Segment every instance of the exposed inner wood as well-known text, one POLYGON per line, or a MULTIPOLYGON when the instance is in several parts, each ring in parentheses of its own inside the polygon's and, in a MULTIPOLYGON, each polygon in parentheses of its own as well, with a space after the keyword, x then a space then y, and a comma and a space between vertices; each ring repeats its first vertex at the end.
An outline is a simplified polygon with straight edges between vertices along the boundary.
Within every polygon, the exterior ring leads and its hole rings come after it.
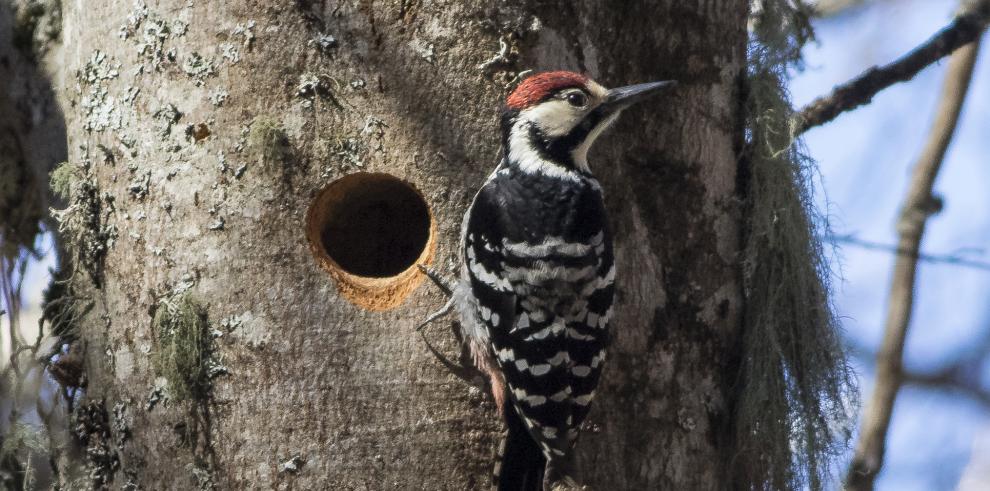
POLYGON ((348 175, 333 182, 320 191, 308 210, 306 231, 311 251, 319 264, 334 279, 341 294, 350 301, 366 309, 381 310, 397 307, 407 295, 423 281, 423 276, 415 266, 430 263, 435 250, 434 229, 431 212, 420 194, 413 186, 387 174, 362 172, 348 175))

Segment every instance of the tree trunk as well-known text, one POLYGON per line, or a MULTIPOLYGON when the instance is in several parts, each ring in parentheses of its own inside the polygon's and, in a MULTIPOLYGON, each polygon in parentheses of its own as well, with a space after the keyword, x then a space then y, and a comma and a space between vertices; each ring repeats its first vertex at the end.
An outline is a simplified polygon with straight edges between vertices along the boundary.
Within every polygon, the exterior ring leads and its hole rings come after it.
MULTIPOLYGON (((110 439, 103 445, 118 457, 93 461, 116 486, 131 482, 150 488, 216 485, 221 488, 366 489, 486 489, 502 427, 489 396, 458 381, 434 359, 414 327, 446 300, 409 265, 430 260, 442 271, 454 270, 461 217, 479 185, 496 164, 498 107, 521 70, 571 69, 587 73, 608 87, 668 78, 682 81, 675 95, 630 110, 592 152, 592 167, 602 180, 617 242, 618 300, 606 373, 578 448, 584 479, 596 489, 718 489, 728 487, 721 444, 732 377, 727 371, 740 325, 741 300, 736 165, 742 136, 739 83, 745 71, 746 0, 673 0, 610 2, 460 1, 230 1, 222 8, 202 2, 163 0, 134 6, 129 2, 69 2, 64 6, 65 91, 70 149, 78 181, 96 185, 88 200, 95 214, 74 244, 76 277, 92 283, 85 294, 96 303, 83 326, 89 382, 84 407, 105 413, 110 439)), ((425 336, 447 356, 457 358, 458 348, 446 325, 432 325, 425 336)))

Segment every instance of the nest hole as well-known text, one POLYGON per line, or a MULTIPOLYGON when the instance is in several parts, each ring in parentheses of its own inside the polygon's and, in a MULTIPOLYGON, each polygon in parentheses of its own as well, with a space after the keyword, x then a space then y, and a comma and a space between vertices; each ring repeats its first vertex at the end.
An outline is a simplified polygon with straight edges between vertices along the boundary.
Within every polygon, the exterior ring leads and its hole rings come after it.
POLYGON ((383 310, 397 306, 424 278, 415 265, 432 261, 435 228, 429 208, 420 192, 410 184, 388 174, 362 172, 346 176, 331 183, 318 193, 307 214, 307 237, 312 251, 321 267, 331 275, 343 296, 357 305, 374 310, 383 310))

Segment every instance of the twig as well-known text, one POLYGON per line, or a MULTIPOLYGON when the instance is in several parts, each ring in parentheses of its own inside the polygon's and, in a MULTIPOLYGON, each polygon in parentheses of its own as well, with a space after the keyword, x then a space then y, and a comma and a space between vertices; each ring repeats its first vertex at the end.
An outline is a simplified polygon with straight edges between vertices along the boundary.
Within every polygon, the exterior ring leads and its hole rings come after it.
POLYGON ((896 245, 888 244, 861 239, 853 235, 834 235, 829 238, 835 242, 848 244, 866 249, 883 251, 906 256, 925 262, 952 265, 986 271, 990 271, 990 262, 983 261, 965 258, 958 254, 933 254, 902 249, 896 245))
POLYGON ((970 83, 979 46, 978 41, 964 47, 952 56, 935 119, 926 144, 914 169, 910 185, 902 207, 897 227, 899 235, 897 249, 908 252, 897 256, 892 278, 884 336, 876 360, 876 380, 873 392, 864 412, 857 446, 846 477, 846 490, 873 490, 875 478, 882 466, 886 439, 893 407, 902 379, 904 345, 914 300, 914 288, 919 249, 927 218, 933 210, 932 187, 957 124, 959 115, 970 83))
POLYGON ((990 0, 980 0, 954 18, 952 22, 924 43, 894 62, 882 67, 873 67, 852 80, 834 88, 830 94, 817 98, 802 109, 796 117, 797 128, 796 133, 800 134, 811 128, 831 121, 840 114, 870 102, 876 94, 896 83, 909 80, 923 69, 955 51, 959 48, 978 39, 985 28, 990 17, 990 0))
POLYGON ((816 16, 821 17, 829 17, 838 15, 846 12, 851 9, 859 7, 866 3, 866 0, 819 0, 813 4, 813 11, 816 16))

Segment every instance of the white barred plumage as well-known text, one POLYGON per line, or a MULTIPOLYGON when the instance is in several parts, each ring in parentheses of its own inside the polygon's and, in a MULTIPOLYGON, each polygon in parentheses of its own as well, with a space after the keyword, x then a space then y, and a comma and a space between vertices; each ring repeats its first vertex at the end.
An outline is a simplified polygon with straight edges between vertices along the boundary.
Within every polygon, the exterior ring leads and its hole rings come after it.
POLYGON ((496 400, 509 428, 499 469, 498 490, 509 491, 546 489, 555 482, 573 478, 570 455, 579 433, 578 428, 587 415, 603 368, 616 279, 612 244, 600 183, 591 175, 586 153, 596 138, 614 121, 623 108, 670 83, 654 83, 608 90, 584 76, 569 72, 549 72, 526 79, 510 96, 502 118, 503 158, 476 195, 464 219, 462 230, 463 267, 455 295, 464 335, 476 364, 489 376, 496 400))

